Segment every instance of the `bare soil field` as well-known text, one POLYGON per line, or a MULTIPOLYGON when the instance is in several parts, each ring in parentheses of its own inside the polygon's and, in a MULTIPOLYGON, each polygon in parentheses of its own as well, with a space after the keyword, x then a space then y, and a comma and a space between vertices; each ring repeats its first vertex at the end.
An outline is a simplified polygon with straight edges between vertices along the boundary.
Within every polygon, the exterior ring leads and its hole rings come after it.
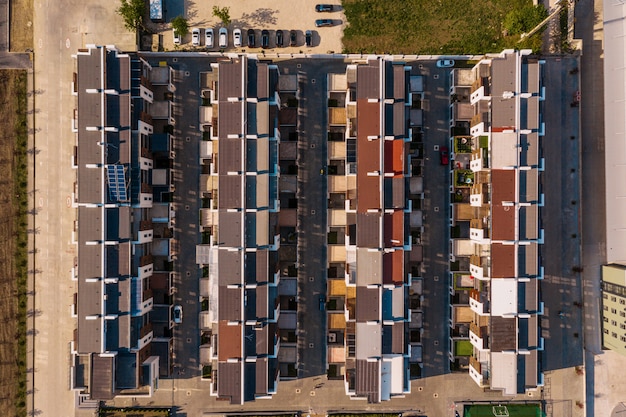
POLYGON ((24 52, 28 49, 33 49, 33 0, 11 0, 10 5, 10 52, 24 52))
POLYGON ((9 417, 16 416, 26 416, 26 353, 27 265, 27 141, 27 80, 26 71, 14 70, 0 70, 0 169, 2 173, 0 177, 0 364, 0 415, 9 417))

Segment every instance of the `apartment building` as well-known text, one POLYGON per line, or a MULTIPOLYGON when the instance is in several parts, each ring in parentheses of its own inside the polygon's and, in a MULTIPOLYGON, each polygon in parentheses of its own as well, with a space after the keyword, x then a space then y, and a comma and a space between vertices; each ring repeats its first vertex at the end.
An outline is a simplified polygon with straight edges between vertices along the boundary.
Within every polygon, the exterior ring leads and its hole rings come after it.
POLYGON ((278 192, 278 145, 281 138, 277 123, 281 97, 277 94, 278 70, 276 66, 243 56, 221 59, 210 65, 210 70, 201 74, 203 105, 201 109, 201 129, 204 133, 201 149, 203 172, 200 182, 201 198, 206 201, 201 210, 202 244, 197 247, 197 261, 207 272, 201 282, 201 295, 207 300, 200 317, 202 336, 201 363, 211 369, 211 394, 234 405, 275 394, 280 374, 278 355, 280 344, 278 325, 280 310, 278 291, 279 277, 277 251, 280 245, 278 218, 280 203, 278 192))
MULTIPOLYGON (((539 299, 539 283, 543 276, 539 248, 543 241, 540 211, 543 204, 540 182, 543 163, 539 144, 544 131, 541 113, 543 94, 541 71, 542 62, 529 56, 529 51, 506 50, 496 57, 481 60, 472 70, 454 69, 451 75, 452 106, 459 110, 468 104, 474 109, 471 119, 452 120, 451 149, 453 153, 451 176, 453 237, 450 250, 453 267, 451 274, 451 347, 450 358, 456 366, 467 368, 472 379, 480 386, 501 390, 508 396, 534 389, 543 384, 539 355, 543 347, 539 320, 544 308, 539 299), (462 352, 467 340, 471 343, 471 354, 462 352)), ((462 115, 462 110, 450 113, 462 115)))
POLYGON ((409 392, 411 348, 409 341, 408 324, 410 317, 408 290, 412 283, 412 222, 410 134, 410 67, 376 57, 363 63, 348 65, 345 74, 329 74, 328 219, 328 339, 327 356, 330 378, 343 378, 347 395, 377 403, 409 392))
POLYGON ((72 344, 71 385, 78 393, 79 401, 108 400, 117 395, 149 396, 158 385, 158 379, 171 373, 170 355, 172 339, 171 299, 174 275, 171 267, 176 254, 173 238, 174 212, 170 202, 173 189, 170 177, 172 158, 171 136, 164 131, 171 122, 171 104, 168 96, 173 90, 170 67, 154 68, 136 55, 122 53, 113 47, 89 45, 74 56, 77 65, 72 86, 77 101, 73 121, 76 142, 74 166, 77 172, 74 202, 77 212, 75 239, 78 251, 77 263, 72 278, 78 282, 73 311, 77 326, 72 344))
POLYGON ((602 267, 602 287, 603 345, 606 348, 613 350, 622 354, 626 354, 626 266, 614 264, 612 265, 606 265, 602 267))

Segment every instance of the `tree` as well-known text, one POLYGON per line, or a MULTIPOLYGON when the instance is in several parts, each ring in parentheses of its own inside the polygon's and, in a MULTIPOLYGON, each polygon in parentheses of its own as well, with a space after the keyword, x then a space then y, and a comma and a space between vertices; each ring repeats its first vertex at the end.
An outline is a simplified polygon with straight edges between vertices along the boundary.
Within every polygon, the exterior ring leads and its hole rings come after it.
POLYGON ((222 21, 224 25, 228 26, 231 22, 230 13, 229 7, 223 7, 221 8, 217 6, 213 6, 212 12, 213 16, 217 17, 218 18, 222 21))
POLYGON ((547 17, 548 13, 544 6, 540 4, 535 6, 529 4, 521 8, 513 10, 506 15, 503 24, 504 28, 507 30, 509 35, 514 35, 524 33, 529 31, 547 17))
POLYGON ((143 18, 146 11, 145 0, 121 0, 121 4, 116 11, 124 20, 124 26, 130 31, 137 31, 141 28, 143 28, 143 18))
POLYGON ((182 37, 186 36, 189 32, 189 25, 187 19, 186 19, 181 16, 177 16, 171 20, 171 23, 172 27, 176 32, 178 34, 182 37))

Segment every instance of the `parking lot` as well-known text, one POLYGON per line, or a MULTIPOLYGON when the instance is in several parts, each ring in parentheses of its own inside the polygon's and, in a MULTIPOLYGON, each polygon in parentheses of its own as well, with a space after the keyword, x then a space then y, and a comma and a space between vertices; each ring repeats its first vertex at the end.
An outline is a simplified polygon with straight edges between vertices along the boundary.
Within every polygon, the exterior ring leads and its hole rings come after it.
POLYGON ((165 23, 157 24, 148 23, 148 27, 162 35, 160 40, 162 48, 167 51, 179 49, 193 49, 215 51, 241 52, 296 53, 302 52, 313 53, 341 52, 342 46, 341 41, 345 18, 339 2, 333 4, 333 12, 315 12, 315 1, 294 2, 287 0, 278 0, 265 4, 261 2, 231 2, 224 0, 212 2, 185 2, 181 0, 169 0, 165 14, 166 23, 180 14, 188 19, 190 33, 183 38, 180 45, 175 45, 171 26, 165 23), (213 6, 230 8, 231 24, 227 26, 228 32, 228 47, 221 50, 218 44, 218 31, 223 26, 220 20, 212 15, 213 6), (214 48, 206 48, 204 37, 206 27, 214 30, 214 48), (247 48, 247 31, 252 28, 256 32, 256 48, 247 48), (192 45, 192 35, 190 31, 194 28, 200 28, 200 44, 197 48, 192 45), (242 31, 242 47, 234 47, 233 32, 236 28, 242 31), (284 47, 276 47, 276 30, 282 30, 285 36, 284 47), (316 19, 331 19, 333 26, 315 28, 316 19), (268 48, 261 48, 262 30, 268 30, 268 48), (295 46, 289 46, 289 34, 290 30, 295 30, 297 35, 295 46), (311 47, 305 44, 305 32, 311 30, 311 47))

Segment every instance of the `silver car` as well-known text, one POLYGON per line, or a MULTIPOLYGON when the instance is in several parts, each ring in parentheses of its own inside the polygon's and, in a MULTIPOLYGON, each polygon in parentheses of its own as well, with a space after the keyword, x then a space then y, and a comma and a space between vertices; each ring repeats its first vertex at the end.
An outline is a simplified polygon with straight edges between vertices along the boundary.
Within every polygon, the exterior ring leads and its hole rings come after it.
POLYGON ((211 28, 206 28, 205 31, 205 44, 206 48, 213 48, 213 29, 211 28))
POLYGON ((226 48, 228 45, 228 29, 223 27, 219 29, 219 40, 218 40, 220 49, 221 48, 226 48))
POLYGON ((200 44, 200 29, 198 28, 194 28, 192 31, 192 45, 195 46, 199 46, 200 44))
POLYGON ((183 314, 182 307, 181 305, 175 305, 173 311, 173 319, 174 323, 178 324, 182 323, 183 314))

